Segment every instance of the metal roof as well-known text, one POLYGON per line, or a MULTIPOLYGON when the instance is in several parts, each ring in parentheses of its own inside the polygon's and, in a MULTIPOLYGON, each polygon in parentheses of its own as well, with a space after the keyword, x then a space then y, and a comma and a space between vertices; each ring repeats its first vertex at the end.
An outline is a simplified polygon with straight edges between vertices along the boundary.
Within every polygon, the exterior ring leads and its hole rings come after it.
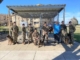
POLYGON ((56 16, 61 10, 63 10, 66 5, 65 4, 59 5, 61 4, 57 5, 50 5, 52 4, 47 5, 43 5, 37 4, 39 5, 32 5, 18 6, 7 6, 8 8, 19 15, 23 17, 30 18, 30 17, 39 18, 42 13, 42 18, 52 18, 56 16))

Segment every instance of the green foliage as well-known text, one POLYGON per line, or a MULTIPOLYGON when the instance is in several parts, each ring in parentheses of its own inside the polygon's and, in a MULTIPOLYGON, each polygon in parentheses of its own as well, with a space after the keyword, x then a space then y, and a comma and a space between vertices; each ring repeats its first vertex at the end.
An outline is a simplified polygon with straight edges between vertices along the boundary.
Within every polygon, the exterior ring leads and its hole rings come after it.
POLYGON ((75 40, 78 42, 80 42, 80 33, 75 33, 74 36, 75 40))

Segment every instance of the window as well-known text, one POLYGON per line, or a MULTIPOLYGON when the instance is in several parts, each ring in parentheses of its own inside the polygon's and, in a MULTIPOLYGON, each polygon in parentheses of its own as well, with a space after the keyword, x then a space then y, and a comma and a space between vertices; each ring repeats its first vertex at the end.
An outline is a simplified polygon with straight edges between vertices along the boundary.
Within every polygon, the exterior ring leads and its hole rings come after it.
POLYGON ((39 22, 34 22, 34 26, 36 24, 39 24, 39 22))

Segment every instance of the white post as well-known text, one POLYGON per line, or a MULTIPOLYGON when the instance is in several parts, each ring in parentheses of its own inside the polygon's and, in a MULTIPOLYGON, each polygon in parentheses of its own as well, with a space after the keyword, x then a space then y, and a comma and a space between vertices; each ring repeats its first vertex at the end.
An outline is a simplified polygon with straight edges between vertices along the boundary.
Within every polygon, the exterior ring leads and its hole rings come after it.
POLYGON ((59 23, 59 13, 57 13, 57 20, 59 23))
POLYGON ((15 14, 15 23, 16 21, 16 12, 15 14))
POLYGON ((10 9, 8 9, 8 15, 9 13, 8 17, 9 19, 8 18, 9 30, 9 36, 10 34, 10 9))
POLYGON ((29 25, 31 22, 31 16, 30 18, 30 22, 29 25))
POLYGON ((65 24, 65 9, 64 7, 63 14, 63 20, 65 24))
POLYGON ((28 19, 26 18, 27 28, 28 26, 28 19))
POLYGON ((30 22, 33 26, 33 17, 32 19, 33 15, 31 15, 30 22))
POLYGON ((41 34, 41 30, 42 24, 41 26, 42 22, 42 17, 41 19, 42 14, 40 14, 40 36, 41 34))

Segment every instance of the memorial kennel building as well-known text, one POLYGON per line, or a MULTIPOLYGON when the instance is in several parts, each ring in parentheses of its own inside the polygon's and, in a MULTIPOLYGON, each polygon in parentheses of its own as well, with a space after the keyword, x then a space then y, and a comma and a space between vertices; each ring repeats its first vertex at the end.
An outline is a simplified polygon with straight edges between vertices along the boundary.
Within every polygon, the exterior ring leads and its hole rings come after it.
MULTIPOLYGON (((65 4, 55 5, 50 5, 52 4, 46 5, 38 4, 36 5, 32 5, 18 6, 7 6, 9 10, 8 13, 9 14, 9 18, 10 17, 12 17, 12 22, 16 21, 14 22, 16 22, 18 26, 20 26, 20 22, 26 22, 27 24, 32 23, 33 26, 35 27, 39 27, 44 23, 42 22, 47 21, 47 23, 52 23, 52 22, 57 15, 57 19, 55 20, 59 21, 59 14, 63 9, 63 19, 65 22, 65 7, 66 5, 65 4), (10 11, 14 13, 14 14, 10 13, 10 11), (13 15, 11 16, 10 16, 11 14, 13 15)), ((9 20, 9 25, 10 27, 10 22, 11 20, 9 20)))

